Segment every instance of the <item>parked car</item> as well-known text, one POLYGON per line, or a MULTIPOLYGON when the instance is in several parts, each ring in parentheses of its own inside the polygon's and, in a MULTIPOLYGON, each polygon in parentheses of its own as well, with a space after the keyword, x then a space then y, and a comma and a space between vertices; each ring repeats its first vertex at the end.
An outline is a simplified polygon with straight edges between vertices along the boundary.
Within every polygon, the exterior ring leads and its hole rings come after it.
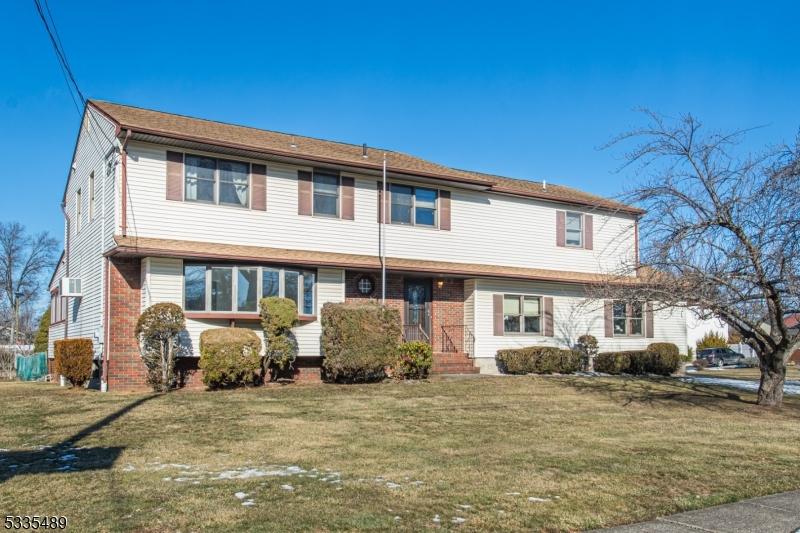
POLYGON ((745 363, 745 357, 741 354, 727 347, 723 348, 712 348, 700 350, 698 352, 697 359, 705 359, 709 365, 715 365, 721 367, 727 365, 739 365, 745 363))

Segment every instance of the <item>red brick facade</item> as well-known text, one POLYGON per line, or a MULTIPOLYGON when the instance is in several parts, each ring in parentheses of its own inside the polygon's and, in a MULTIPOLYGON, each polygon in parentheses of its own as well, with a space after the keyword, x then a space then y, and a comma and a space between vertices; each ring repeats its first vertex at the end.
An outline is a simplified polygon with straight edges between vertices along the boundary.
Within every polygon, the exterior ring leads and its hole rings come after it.
POLYGON ((109 390, 116 391, 147 390, 146 370, 141 360, 135 334, 135 328, 141 309, 141 261, 137 258, 111 258, 108 262, 108 278, 109 298, 106 325, 108 329, 108 362, 107 377, 109 390))

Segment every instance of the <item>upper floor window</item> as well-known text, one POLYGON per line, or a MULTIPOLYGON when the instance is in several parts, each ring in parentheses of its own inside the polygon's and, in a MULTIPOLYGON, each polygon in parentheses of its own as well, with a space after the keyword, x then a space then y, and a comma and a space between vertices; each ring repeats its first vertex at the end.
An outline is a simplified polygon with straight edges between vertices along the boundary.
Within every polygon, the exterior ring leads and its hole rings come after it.
POLYGON ((225 160, 186 154, 184 163, 185 173, 184 195, 186 200, 244 207, 249 207, 249 163, 225 160))
POLYGON ((534 296, 510 295, 504 295, 503 299, 504 333, 520 333, 537 334, 541 333, 541 298, 534 296))
POLYGON ((613 330, 614 336, 643 336, 644 310, 644 306, 642 302, 613 301, 613 330))
POLYGON ((583 244, 583 215, 579 213, 567 212, 566 215, 566 220, 565 229, 566 233, 565 242, 567 246, 581 247, 583 244))
POLYGON ((184 269, 184 307, 185 311, 216 312, 239 312, 254 313, 258 312, 258 300, 263 297, 279 296, 291 299, 297 303, 300 315, 313 315, 315 310, 315 286, 316 276, 314 272, 261 266, 241 266, 185 264, 184 269))
POLYGON ((95 203, 96 203, 95 177, 95 173, 91 172, 89 178, 89 219, 91 220, 94 218, 96 209, 95 203))
POLYGON ((391 223, 401 224, 431 226, 435 227, 437 222, 436 212, 438 192, 432 189, 395 184, 391 184, 391 223))
POLYGON ((76 193, 76 218, 75 222, 76 232, 78 232, 81 230, 82 220, 82 192, 79 188, 76 193))
POLYGON ((339 216, 339 176, 334 174, 329 174, 315 171, 313 177, 313 215, 319 215, 337 217, 339 216))

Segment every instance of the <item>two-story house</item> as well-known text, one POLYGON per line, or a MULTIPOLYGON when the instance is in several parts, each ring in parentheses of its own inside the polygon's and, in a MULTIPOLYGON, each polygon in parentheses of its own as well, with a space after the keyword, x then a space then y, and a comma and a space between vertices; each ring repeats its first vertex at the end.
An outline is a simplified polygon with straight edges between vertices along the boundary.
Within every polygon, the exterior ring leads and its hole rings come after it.
POLYGON ((437 354, 436 370, 498 372, 494 356, 500 348, 536 345, 570 346, 583 333, 596 335, 602 350, 642 348, 654 341, 672 342, 686 350, 686 322, 682 310, 656 310, 650 303, 593 302, 588 289, 622 266, 637 261, 639 209, 563 186, 454 169, 399 152, 256 129, 93 100, 87 105, 64 194, 65 252, 53 279, 51 340, 67 337, 93 337, 106 384, 113 389, 144 388, 144 372, 133 331, 141 310, 156 302, 174 302, 184 309, 188 325, 179 367, 185 381, 195 383, 200 334, 204 329, 232 325, 259 330, 258 300, 274 294, 296 300, 302 321, 294 330, 299 345, 298 376, 320 375, 320 308, 327 302, 380 300, 401 310, 405 338, 429 340, 437 354))

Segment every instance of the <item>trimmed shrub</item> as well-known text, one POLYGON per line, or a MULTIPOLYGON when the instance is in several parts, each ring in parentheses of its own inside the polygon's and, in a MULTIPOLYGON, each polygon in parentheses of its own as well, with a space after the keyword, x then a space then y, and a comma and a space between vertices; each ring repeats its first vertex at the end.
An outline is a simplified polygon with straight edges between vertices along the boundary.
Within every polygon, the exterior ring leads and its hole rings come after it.
POLYGON ((598 353, 598 342, 595 336, 587 334, 579 337, 574 349, 582 355, 582 366, 584 370, 590 371, 594 371, 594 359, 598 353))
POLYGON ((322 334, 323 369, 327 380, 351 382, 381 379, 385 376, 385 369, 395 363, 401 338, 401 324, 399 310, 380 306, 376 304, 327 303, 323 305, 321 316, 322 334))
POLYGON ((651 373, 661 375, 668 376, 677 371, 681 367, 682 358, 676 345, 671 343, 653 343, 648 346, 647 351, 649 355, 648 360, 645 366, 646 373, 651 373))
POLYGON ((54 360, 55 370, 58 374, 62 375, 74 386, 80 387, 90 379, 92 372, 94 348, 92 340, 87 338, 77 338, 73 339, 58 340, 54 342, 54 360))
POLYGON ((728 347, 727 339, 718 334, 714 332, 707 332, 696 344, 697 351, 710 348, 723 348, 728 347))
POLYGON ((214 389, 242 385, 250 385, 256 382, 261 372, 261 341, 251 329, 235 328, 216 328, 203 331, 200 337, 200 353, 199 368, 203 370, 203 381, 208 387, 214 389))
POLYGON ((166 392, 175 386, 175 363, 180 347, 180 336, 185 328, 185 319, 183 311, 180 306, 172 303, 157 303, 147 308, 140 316, 136 324, 135 334, 139 344, 141 356, 147 370, 147 381, 156 392, 166 392))
POLYGON ((567 374, 576 372, 581 368, 582 356, 581 352, 561 349, 554 347, 542 347, 536 346, 516 349, 499 350, 496 357, 501 371, 510 374, 549 374, 556 373, 567 374))
POLYGON ((668 343, 653 343, 645 350, 609 352, 600 353, 595 360, 595 371, 611 374, 625 374, 638 375, 655 374, 667 376, 677 371, 681 363, 681 357, 676 345, 668 343))
POLYGON ((419 341, 403 342, 398 349, 398 358, 393 367, 393 376, 402 379, 419 379, 426 378, 433 362, 433 351, 431 345, 425 342, 419 341))
POLYGON ((614 375, 627 373, 631 365, 631 353, 644 353, 642 352, 631 352, 622 351, 618 352, 603 352, 598 354, 595 359, 595 371, 614 375))
POLYGON ((259 305, 261 321, 266 347, 264 363, 265 371, 272 370, 272 378, 277 377, 280 372, 292 367, 297 355, 298 349, 296 341, 291 330, 296 324, 298 320, 297 304, 292 299, 277 297, 268 297, 260 300, 259 305))
POLYGON ((692 362, 692 366, 693 366, 698 370, 703 370, 707 368, 708 368, 708 361, 705 359, 697 359, 692 362))

